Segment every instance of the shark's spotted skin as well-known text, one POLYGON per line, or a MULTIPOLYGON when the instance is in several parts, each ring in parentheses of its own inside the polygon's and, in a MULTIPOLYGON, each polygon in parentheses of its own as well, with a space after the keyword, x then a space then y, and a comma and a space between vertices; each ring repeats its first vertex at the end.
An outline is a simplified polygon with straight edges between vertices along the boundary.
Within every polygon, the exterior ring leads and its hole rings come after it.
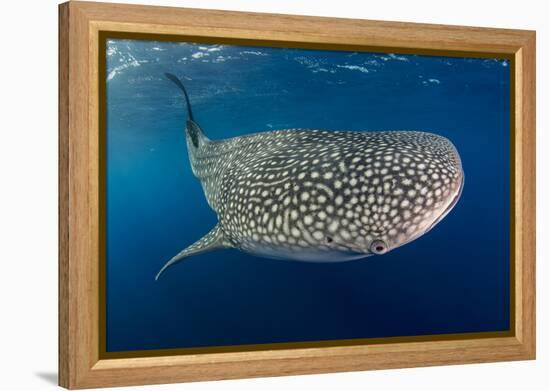
POLYGON ((307 129, 291 129, 265 132, 219 141, 209 141, 195 122, 188 120, 186 136, 192 170, 201 183, 208 202, 220 220, 215 229, 216 241, 208 240, 201 245, 196 243, 173 258, 161 271, 184 257, 215 248, 230 246, 255 255, 287 259, 334 262, 359 258, 374 254, 381 254, 406 243, 425 233, 448 213, 460 196, 464 177, 459 155, 450 140, 427 132, 405 131, 356 132, 307 129))

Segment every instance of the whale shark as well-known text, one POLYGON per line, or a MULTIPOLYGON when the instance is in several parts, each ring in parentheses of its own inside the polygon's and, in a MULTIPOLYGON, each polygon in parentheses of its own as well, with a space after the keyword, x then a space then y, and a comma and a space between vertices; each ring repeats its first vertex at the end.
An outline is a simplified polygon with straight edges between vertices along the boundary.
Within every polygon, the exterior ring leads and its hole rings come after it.
POLYGON ((194 119, 189 96, 181 80, 172 74, 166 73, 166 77, 182 91, 187 111, 185 135, 191 170, 202 186, 207 203, 217 215, 218 222, 207 234, 177 254, 162 267, 156 276, 157 280, 166 269, 185 258, 217 249, 232 248, 260 257, 315 262, 342 262, 387 253, 424 235, 445 217, 458 202, 463 189, 464 175, 460 156, 452 142, 446 138, 429 132, 408 130, 384 131, 350 131, 298 128, 266 131, 222 140, 210 140, 194 119))

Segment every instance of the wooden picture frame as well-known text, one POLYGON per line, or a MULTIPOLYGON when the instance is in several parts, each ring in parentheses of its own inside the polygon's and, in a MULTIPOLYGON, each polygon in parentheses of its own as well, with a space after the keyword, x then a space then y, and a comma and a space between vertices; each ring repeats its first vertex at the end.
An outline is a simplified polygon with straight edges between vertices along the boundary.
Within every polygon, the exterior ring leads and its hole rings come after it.
POLYGON ((59 385, 70 389, 302 374, 530 359, 535 359, 535 32, 531 31, 265 14, 71 1, 59 6, 59 385), (291 346, 274 349, 251 349, 243 351, 198 352, 190 354, 144 357, 105 358, 101 353, 102 295, 101 251, 100 178, 104 167, 100 157, 101 142, 100 89, 99 79, 100 37, 103 31, 190 37, 223 42, 234 41, 313 48, 352 48, 356 50, 465 56, 501 56, 511 60, 512 102, 511 156, 512 210, 511 223, 512 327, 509 333, 471 337, 456 334, 453 338, 387 339, 370 343, 351 343, 322 346, 291 346))

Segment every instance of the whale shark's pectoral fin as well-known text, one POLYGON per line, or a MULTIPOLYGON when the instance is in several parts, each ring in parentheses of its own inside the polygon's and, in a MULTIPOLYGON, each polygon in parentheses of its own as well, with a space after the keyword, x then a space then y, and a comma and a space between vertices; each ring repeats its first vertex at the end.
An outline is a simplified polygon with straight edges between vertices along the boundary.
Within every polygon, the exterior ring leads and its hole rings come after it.
POLYGON ((225 239, 222 229, 218 223, 209 233, 176 255, 165 264, 158 273, 155 278, 156 281, 166 269, 176 263, 189 256, 203 253, 217 249, 226 248, 231 247, 230 243, 225 239))

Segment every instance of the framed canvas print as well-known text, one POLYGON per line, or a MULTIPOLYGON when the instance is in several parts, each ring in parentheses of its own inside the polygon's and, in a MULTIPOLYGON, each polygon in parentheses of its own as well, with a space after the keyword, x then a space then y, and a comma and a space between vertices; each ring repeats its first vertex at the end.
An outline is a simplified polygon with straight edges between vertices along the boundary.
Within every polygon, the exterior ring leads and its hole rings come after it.
POLYGON ((528 359, 535 359, 535 32, 526 31, 80 2, 60 4, 60 306, 59 384, 68 388, 83 388, 528 359))

